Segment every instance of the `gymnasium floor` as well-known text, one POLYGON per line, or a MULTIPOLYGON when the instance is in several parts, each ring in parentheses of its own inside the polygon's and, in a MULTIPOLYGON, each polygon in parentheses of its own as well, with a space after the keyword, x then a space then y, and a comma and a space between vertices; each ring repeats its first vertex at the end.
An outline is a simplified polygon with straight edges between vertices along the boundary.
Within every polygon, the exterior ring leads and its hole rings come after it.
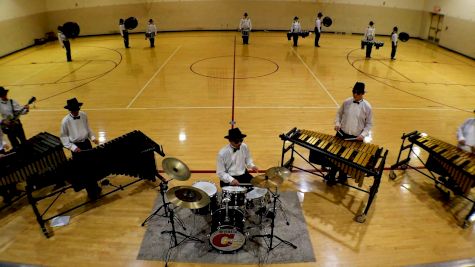
MULTIPOLYGON (((153 50, 141 34, 131 35, 130 48, 125 50, 120 36, 83 37, 71 41, 73 62, 67 64, 64 52, 56 42, 29 48, 0 59, 0 84, 11 91, 8 96, 24 104, 32 95, 39 99, 22 120, 28 138, 44 130, 58 136, 61 119, 68 113, 63 107, 68 99, 76 96, 89 116, 91 127, 103 143, 133 130, 140 130, 163 146, 166 156, 180 159, 192 170, 191 179, 185 182, 173 181, 170 186, 189 185, 200 180, 219 182, 214 172, 217 151, 226 144, 225 136, 233 118, 239 128, 249 136, 244 140, 249 146, 255 162, 263 171, 274 166, 280 166, 282 142, 278 136, 294 127, 332 134, 334 117, 338 106, 349 96, 355 81, 366 83, 366 98, 373 106, 374 120, 372 142, 388 149, 387 167, 395 163, 403 133, 418 130, 455 145, 455 130, 465 119, 474 115, 475 101, 475 61, 427 42, 413 39, 405 43, 400 42, 395 61, 390 61, 390 37, 380 37, 386 46, 374 51, 370 60, 364 59, 364 51, 359 48, 361 36, 322 34, 319 48, 314 48, 312 37, 299 40, 299 47, 294 48, 283 32, 252 32, 249 45, 243 47, 238 32, 183 32, 159 34, 153 50)), ((430 180, 423 178, 414 171, 398 172, 395 181, 388 178, 389 171, 385 171, 379 191, 365 223, 357 223, 352 219, 366 202, 367 194, 340 186, 329 188, 320 178, 296 171, 282 186, 282 190, 299 191, 317 263, 292 264, 288 266, 399 266, 460 260, 475 257, 475 227, 462 229, 459 225, 471 207, 471 203, 458 197, 446 202, 430 180)), ((0 261, 53 266, 163 266, 163 262, 148 262, 135 260, 146 228, 139 226, 151 211, 158 190, 150 183, 141 183, 118 194, 109 196, 87 209, 73 212, 70 225, 55 230, 54 238, 45 239, 26 200, 0 213, 0 261)), ((63 206, 86 195, 72 193, 63 206)), ((156 154, 157 166, 161 166, 161 157, 156 154)), ((172 266, 191 266, 174 262, 172 266)))

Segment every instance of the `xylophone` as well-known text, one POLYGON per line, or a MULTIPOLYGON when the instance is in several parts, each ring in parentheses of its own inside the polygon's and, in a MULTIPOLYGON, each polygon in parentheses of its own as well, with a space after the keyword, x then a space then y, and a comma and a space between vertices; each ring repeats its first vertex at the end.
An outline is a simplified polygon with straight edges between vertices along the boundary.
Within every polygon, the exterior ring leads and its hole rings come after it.
POLYGON ((46 211, 40 213, 37 203, 44 199, 55 197, 48 209, 53 205, 60 195, 70 188, 78 191, 84 188, 91 181, 98 181, 110 175, 124 175, 139 178, 127 184, 122 185, 102 196, 115 192, 144 179, 154 181, 158 173, 153 152, 158 152, 161 156, 165 156, 160 145, 155 142, 140 131, 133 131, 89 150, 83 150, 73 159, 66 159, 63 148, 59 138, 48 133, 41 133, 33 137, 17 152, 0 159, 1 176, 0 177, 1 185, 7 186, 17 183, 26 181, 26 194, 44 234, 49 237, 45 222, 69 212, 90 202, 85 202, 53 216, 45 218, 46 211), (45 194, 38 190, 51 185, 57 185, 53 190, 45 194), (36 191, 35 196, 32 194, 36 191))
MULTIPOLYGON (((331 167, 339 169, 350 175, 358 183, 359 187, 363 186, 364 177, 370 176, 374 177, 374 182, 369 191, 358 189, 369 194, 369 199, 364 212, 356 217, 356 221, 363 222, 374 197, 377 192, 388 151, 383 148, 373 144, 369 144, 361 142, 347 141, 334 136, 329 135, 313 131, 294 128, 286 134, 279 135, 284 142, 282 154, 282 166, 289 168, 295 167, 301 170, 306 171, 293 165, 295 149, 295 144, 308 149, 319 157, 330 163, 331 167), (290 150, 292 151, 290 160, 284 163, 284 154, 290 150), (289 147, 285 146, 287 141, 292 143, 289 147)), ((309 172, 315 174, 315 172, 309 172)))
POLYGON ((394 180, 396 176, 394 170, 400 167, 410 167, 416 169, 410 165, 410 155, 413 150, 413 146, 416 145, 429 153, 425 162, 420 158, 418 158, 428 170, 429 174, 419 171, 427 177, 435 181, 437 185, 441 184, 455 194, 460 195, 473 203, 472 209, 466 217, 462 226, 466 228, 469 224, 469 219, 475 211, 475 201, 468 197, 472 188, 475 186, 475 155, 467 152, 455 146, 423 133, 416 131, 407 134, 403 134, 402 139, 403 139, 397 161, 391 168, 390 178, 394 180), (401 159, 402 152, 409 149, 406 159, 401 159), (433 173, 436 173, 442 176, 437 179, 433 173), (406 139, 410 145, 405 145, 406 139))

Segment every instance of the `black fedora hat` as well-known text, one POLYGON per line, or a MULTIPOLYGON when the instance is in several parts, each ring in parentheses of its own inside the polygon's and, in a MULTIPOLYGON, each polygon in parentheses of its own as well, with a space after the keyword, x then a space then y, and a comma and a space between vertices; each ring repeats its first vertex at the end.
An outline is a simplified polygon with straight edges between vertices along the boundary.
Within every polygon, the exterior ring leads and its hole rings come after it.
POLYGON ((240 129, 238 128, 233 128, 228 131, 228 135, 223 138, 225 138, 231 140, 235 140, 242 139, 248 135, 246 135, 241 133, 240 129))
POLYGON ((8 92, 10 90, 5 89, 4 87, 0 86, 0 96, 5 96, 8 92))
POLYGON ((67 100, 67 104, 64 108, 69 110, 73 110, 77 109, 83 105, 83 103, 77 102, 79 101, 75 98, 74 98, 67 100))

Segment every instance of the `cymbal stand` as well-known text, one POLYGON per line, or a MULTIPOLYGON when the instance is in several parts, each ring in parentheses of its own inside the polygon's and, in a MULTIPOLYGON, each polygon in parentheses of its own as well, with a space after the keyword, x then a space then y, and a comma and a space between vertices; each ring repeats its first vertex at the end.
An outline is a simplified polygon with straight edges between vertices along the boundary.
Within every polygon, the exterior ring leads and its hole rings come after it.
MULTIPOLYGON (((157 216, 169 218, 170 216, 171 208, 170 210, 169 205, 170 203, 166 201, 165 196, 166 191, 167 193, 168 187, 168 182, 172 180, 167 180, 164 178, 157 172, 158 177, 161 179, 160 186, 159 184, 160 189, 160 193, 162 198, 162 202, 163 204, 159 207, 145 219, 141 225, 142 226, 143 226, 150 220, 155 216, 157 216), (164 213, 162 214, 158 214, 163 207, 164 213)), ((184 225, 184 222, 176 216, 176 219, 182 228, 186 231, 186 229, 184 225)))
POLYGON ((264 240, 268 248, 268 252, 269 252, 281 244, 285 244, 292 247, 292 248, 297 249, 297 246, 296 246, 292 243, 281 238, 275 235, 274 236, 274 232, 276 213, 276 207, 277 199, 281 196, 278 194, 278 190, 277 187, 275 193, 270 190, 269 190, 273 196, 274 200, 273 209, 274 216, 272 217, 271 226, 271 232, 270 234, 260 235, 252 235, 251 240, 257 237, 261 237, 265 239, 264 240), (274 238, 278 239, 281 242, 277 244, 278 245, 273 246, 273 240, 274 238), (267 243, 266 238, 270 239, 269 240, 269 243, 267 243))
MULTIPOLYGON (((278 207, 281 211, 284 218, 286 222, 286 225, 290 225, 286 212, 284 208, 284 205, 280 199, 281 198, 277 198, 276 200, 277 200, 278 207)), ((269 190, 271 193, 272 194, 274 195, 271 191, 269 190)), ((275 212, 274 215, 275 217, 275 212)), ((275 200, 275 198, 273 199, 275 200)))

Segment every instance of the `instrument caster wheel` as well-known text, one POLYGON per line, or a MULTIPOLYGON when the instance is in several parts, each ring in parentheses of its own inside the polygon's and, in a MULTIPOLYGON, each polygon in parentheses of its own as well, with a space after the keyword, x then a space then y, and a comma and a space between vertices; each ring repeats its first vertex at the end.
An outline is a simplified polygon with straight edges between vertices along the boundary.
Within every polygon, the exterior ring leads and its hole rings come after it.
POLYGON ((394 180, 397 176, 394 170, 391 170, 389 174, 389 178, 392 180, 394 180))
POLYGON ((366 215, 362 214, 360 215, 359 215, 355 217, 355 221, 359 222, 357 223, 361 223, 365 222, 366 218, 366 215))

